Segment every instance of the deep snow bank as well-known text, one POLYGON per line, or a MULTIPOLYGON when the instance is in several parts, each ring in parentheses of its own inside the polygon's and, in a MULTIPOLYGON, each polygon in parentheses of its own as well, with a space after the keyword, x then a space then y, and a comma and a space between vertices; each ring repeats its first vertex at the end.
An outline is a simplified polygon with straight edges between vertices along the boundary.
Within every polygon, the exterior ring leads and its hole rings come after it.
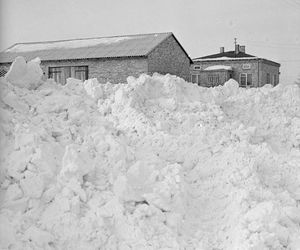
POLYGON ((155 75, 151 77, 143 75, 137 79, 130 77, 127 84, 99 84, 95 79, 82 82, 70 78, 64 87, 48 81, 34 91, 17 87, 1 78, 1 136, 0 243, 1 249, 256 249, 300 249, 300 149, 300 89, 294 85, 245 90, 237 87, 236 81, 229 81, 223 87, 201 88, 170 75, 155 75))
POLYGON ((10 82, 12 84, 19 87, 23 88, 34 89, 41 85, 42 83, 41 79, 43 74, 43 70, 39 67, 41 62, 39 58, 36 58, 32 60, 27 63, 23 57, 19 56, 14 61, 11 66, 9 71, 8 72, 5 76, 6 80, 10 82))

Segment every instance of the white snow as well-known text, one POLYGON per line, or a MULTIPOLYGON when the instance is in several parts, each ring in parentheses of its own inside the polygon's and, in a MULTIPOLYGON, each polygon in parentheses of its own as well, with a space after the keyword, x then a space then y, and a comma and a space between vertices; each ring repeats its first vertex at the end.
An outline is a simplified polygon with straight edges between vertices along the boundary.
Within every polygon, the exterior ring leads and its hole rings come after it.
POLYGON ((24 58, 20 56, 19 56, 17 57, 16 57, 9 70, 5 76, 6 80, 12 84, 13 85, 23 88, 33 89, 37 88, 40 84, 42 84, 41 80, 43 73, 42 69, 40 68, 40 64, 41 62, 39 58, 36 58, 32 60, 27 63, 26 62, 24 58))
POLYGON ((260 58, 256 57, 239 57, 235 58, 229 57, 219 57, 215 58, 206 58, 192 59, 195 61, 212 61, 227 60, 256 60, 260 58))
POLYGON ((232 79, 223 86, 212 88, 203 88, 173 76, 156 74, 152 76, 142 75, 138 78, 129 77, 127 84, 101 84, 94 79, 83 82, 70 78, 65 86, 49 81, 34 90, 13 85, 1 77, 0 158, 0 249, 198 249, 208 250, 287 249, 300 250, 299 200, 300 200, 300 88, 296 85, 278 85, 274 87, 243 89, 232 79))
MULTIPOLYGON (((49 42, 33 43, 29 43, 17 44, 10 48, 4 51, 7 52, 13 52, 18 53, 23 52, 38 51, 42 50, 61 49, 78 48, 85 47, 89 47, 96 46, 100 44, 108 45, 109 44, 116 43, 134 38, 136 39, 136 37, 129 37, 123 36, 125 37, 110 37, 104 38, 82 39, 75 40, 61 41, 53 41, 49 42)), ((141 38, 141 36, 138 37, 141 38)))
POLYGON ((232 67, 231 66, 221 65, 212 65, 214 66, 210 66, 204 69, 205 70, 209 71, 210 70, 232 70, 232 67))

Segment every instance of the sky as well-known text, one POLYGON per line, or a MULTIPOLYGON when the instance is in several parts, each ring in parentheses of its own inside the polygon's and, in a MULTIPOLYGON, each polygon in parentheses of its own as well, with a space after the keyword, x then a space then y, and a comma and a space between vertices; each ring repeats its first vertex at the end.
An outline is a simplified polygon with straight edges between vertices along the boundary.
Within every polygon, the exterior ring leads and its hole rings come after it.
POLYGON ((219 52, 219 47, 224 46, 226 51, 234 49, 234 37, 238 43, 246 46, 246 53, 281 63, 280 73, 280 82, 291 83, 300 77, 300 0, 167 0, 0 0, 0 47, 1 51, 15 43, 21 42, 46 41, 77 38, 83 38, 144 33, 173 32, 176 37, 185 49, 191 58, 199 57, 219 52))

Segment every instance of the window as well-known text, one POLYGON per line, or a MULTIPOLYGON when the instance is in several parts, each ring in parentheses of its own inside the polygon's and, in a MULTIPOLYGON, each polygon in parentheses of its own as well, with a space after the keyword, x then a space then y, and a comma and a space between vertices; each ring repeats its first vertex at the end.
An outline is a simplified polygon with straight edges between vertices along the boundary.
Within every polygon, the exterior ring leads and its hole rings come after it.
POLYGON ((84 81, 84 80, 88 79, 88 66, 65 66, 61 67, 49 67, 49 78, 51 78, 58 83, 64 84, 66 83, 66 79, 71 77, 74 78, 84 81))
POLYGON ((220 79, 218 74, 209 74, 208 77, 208 82, 209 86, 216 86, 220 84, 220 79))
POLYGON ((243 64, 242 67, 242 69, 251 69, 251 64, 243 64))
POLYGON ((58 67, 49 67, 49 78, 52 78, 55 82, 59 83, 63 83, 62 80, 62 68, 58 67))
POLYGON ((0 69, 0 77, 4 77, 7 72, 5 69, 0 69))
POLYGON ((277 79, 276 75, 273 75, 273 84, 272 82, 273 86, 275 86, 277 85, 277 79))
POLYGON ((196 70, 201 70, 201 66, 199 65, 195 65, 194 68, 196 70))
POLYGON ((268 84, 270 84, 270 74, 268 72, 266 76, 267 77, 266 82, 268 84))
POLYGON ((197 75, 193 74, 191 76, 191 81, 192 83, 196 83, 197 79, 197 75))
POLYGON ((247 74, 247 86, 252 86, 252 74, 247 74))
POLYGON ((196 84, 200 85, 201 81, 200 78, 200 74, 192 74, 191 77, 191 81, 192 83, 196 83, 196 84))
POLYGON ((240 76, 240 86, 243 87, 251 87, 252 85, 252 74, 241 73, 240 76))
POLYGON ((88 79, 88 67, 86 66, 78 66, 76 67, 75 68, 75 78, 78 79, 82 80, 83 81, 88 79))

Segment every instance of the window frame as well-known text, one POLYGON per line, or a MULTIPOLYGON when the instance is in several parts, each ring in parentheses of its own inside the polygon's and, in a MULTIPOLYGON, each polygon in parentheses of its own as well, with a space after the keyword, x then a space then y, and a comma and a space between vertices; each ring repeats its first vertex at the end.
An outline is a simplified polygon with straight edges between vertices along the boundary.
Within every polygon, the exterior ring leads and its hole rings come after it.
POLYGON ((242 87, 248 88, 253 86, 252 75, 252 73, 240 73, 239 84, 242 87), (246 85, 242 84, 242 78, 246 79, 245 80, 245 84, 246 85))
POLYGON ((277 76, 275 73, 272 78, 272 82, 273 86, 276 86, 277 84, 277 76))
POLYGON ((201 84, 201 79, 200 74, 193 74, 192 72, 191 77, 191 79, 190 79, 192 83, 199 85, 201 84), (193 76, 195 76, 195 82, 193 82, 193 76))
POLYGON ((271 73, 267 73, 266 76, 266 84, 270 84, 271 83, 270 74, 271 73))
POLYGON ((2 68, 0 70, 0 77, 4 77, 7 73, 8 71, 6 69, 2 68))
POLYGON ((220 75, 215 73, 214 74, 212 73, 210 74, 208 74, 207 77, 208 82, 209 86, 213 87, 216 86, 220 85, 220 75))
POLYGON ((48 66, 48 78, 54 79, 56 82, 64 85, 66 82, 67 78, 73 78, 78 79, 83 81, 88 79, 89 73, 89 66, 87 65, 64 65, 58 66, 54 65, 56 66, 48 66), (80 79, 76 77, 76 73, 78 73, 79 72, 84 72, 85 76, 85 79, 80 79), (59 79, 60 77, 60 81, 59 82, 57 77, 52 77, 53 74, 60 74, 59 79))

